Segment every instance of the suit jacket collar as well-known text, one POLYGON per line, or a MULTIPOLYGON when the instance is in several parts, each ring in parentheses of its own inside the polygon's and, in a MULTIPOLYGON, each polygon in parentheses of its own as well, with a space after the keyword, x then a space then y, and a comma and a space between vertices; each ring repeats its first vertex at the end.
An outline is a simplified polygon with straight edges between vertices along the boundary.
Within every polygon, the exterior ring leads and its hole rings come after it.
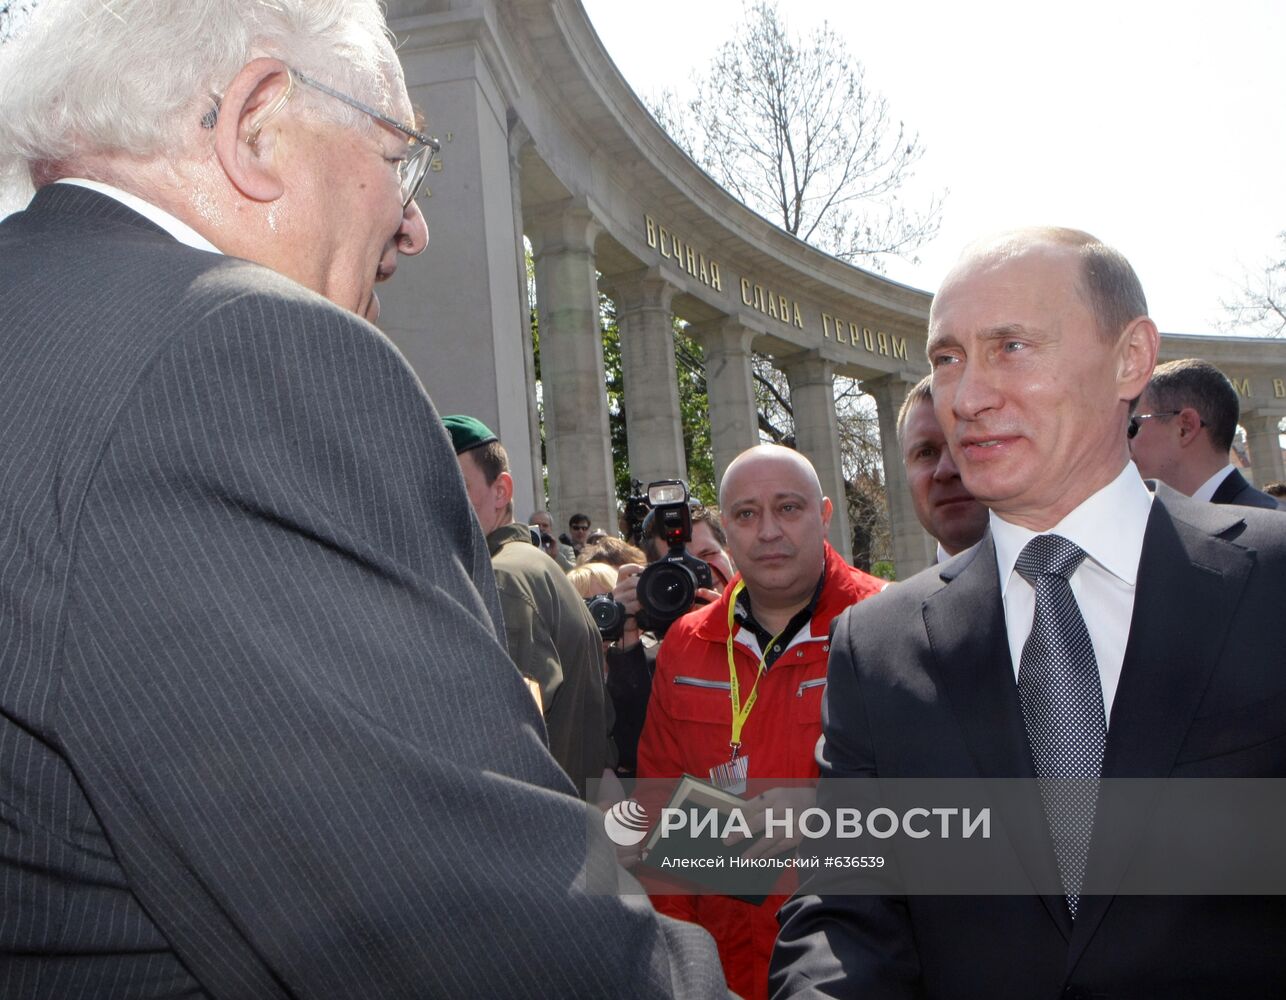
POLYGON ((89 220, 123 226, 140 231, 166 236, 165 230, 119 201, 96 191, 75 184, 55 184, 40 188, 24 211, 10 218, 21 224, 28 221, 43 225, 60 221, 73 226, 80 226, 89 220))
POLYGON ((1220 483, 1211 498, 1211 502, 1217 504, 1234 504, 1238 495, 1251 486, 1239 471, 1234 468, 1220 483))

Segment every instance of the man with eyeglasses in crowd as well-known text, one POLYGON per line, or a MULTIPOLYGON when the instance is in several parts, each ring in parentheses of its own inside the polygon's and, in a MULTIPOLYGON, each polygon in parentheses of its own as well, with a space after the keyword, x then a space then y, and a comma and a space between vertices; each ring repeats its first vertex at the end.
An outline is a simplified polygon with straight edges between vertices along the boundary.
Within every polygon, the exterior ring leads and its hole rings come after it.
POLYGON ((193 6, 136 0, 42 3, 22 37, 5 44, 0 75, 0 170, 26 170, 38 192, 27 209, 0 223, 0 599, 4 622, 0 650, 0 995, 7 997, 649 997, 725 995, 713 947, 704 933, 659 917, 641 899, 585 892, 585 870, 612 863, 610 848, 586 844, 587 812, 546 748, 540 714, 504 649, 501 616, 487 553, 443 425, 405 361, 367 321, 378 317, 376 286, 428 241, 415 196, 436 143, 418 127, 377 0, 210 0, 193 6))
POLYGON ((575 555, 579 556, 587 543, 591 527, 591 521, 587 514, 579 513, 572 515, 568 524, 570 533, 569 541, 575 555))
POLYGON ((1273 509, 1278 508, 1277 500, 1252 486, 1228 460, 1240 414, 1236 389, 1222 372, 1208 362, 1197 359, 1181 359, 1157 366, 1127 429, 1133 459, 1144 478, 1157 480, 1195 499, 1217 503, 1273 509))

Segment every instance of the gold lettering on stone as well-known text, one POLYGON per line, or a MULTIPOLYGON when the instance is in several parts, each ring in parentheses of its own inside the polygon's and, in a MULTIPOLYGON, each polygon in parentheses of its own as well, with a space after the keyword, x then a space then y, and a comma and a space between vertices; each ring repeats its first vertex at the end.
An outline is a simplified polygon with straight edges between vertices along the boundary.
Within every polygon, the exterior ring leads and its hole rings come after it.
POLYGON ((1252 395, 1249 378, 1247 377, 1239 380, 1236 378, 1230 378, 1230 380, 1240 395, 1247 397, 1252 395))
MULTIPOLYGON (((830 339, 830 324, 831 318, 827 313, 821 313, 824 337, 824 339, 830 339)), ((838 324, 837 326, 837 334, 838 332, 838 324)), ((838 336, 836 338, 838 341, 838 336)))
POLYGON ((886 333, 882 331, 877 332, 877 337, 879 344, 879 352, 883 355, 888 356, 890 352, 889 347, 888 337, 886 333))
POLYGON ((859 331, 857 325, 852 322, 848 322, 849 338, 849 342, 852 347, 857 347, 859 344, 859 331))
POLYGON ((803 325, 802 316, 798 301, 792 302, 793 308, 793 321, 795 326, 800 329, 803 329, 803 325))
POLYGON ((873 334, 869 327, 863 327, 862 331, 863 341, 866 350, 873 353, 875 349, 874 344, 873 334))
POLYGON ((644 213, 644 220, 647 246, 658 251, 663 259, 676 261, 680 270, 717 291, 722 291, 721 272, 717 261, 699 252, 689 240, 659 224, 650 214, 644 213))
POLYGON ((768 306, 768 314, 773 318, 780 318, 777 309, 777 297, 769 291, 767 298, 768 306))
POLYGON ((750 282, 744 277, 740 279, 741 295, 743 303, 748 306, 754 306, 750 295, 750 282))
POLYGON ((893 347, 893 357, 904 360, 909 360, 908 356, 907 343, 906 338, 894 335, 892 339, 893 347))
POLYGON ((1274 394, 1275 398, 1286 398, 1286 381, 1281 378, 1277 378, 1273 380, 1274 394))

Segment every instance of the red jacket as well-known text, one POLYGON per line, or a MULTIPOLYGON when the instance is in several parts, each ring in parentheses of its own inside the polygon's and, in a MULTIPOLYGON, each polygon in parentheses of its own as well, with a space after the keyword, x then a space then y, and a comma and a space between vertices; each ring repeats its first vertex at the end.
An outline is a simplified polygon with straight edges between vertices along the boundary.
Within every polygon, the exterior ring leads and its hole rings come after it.
MULTIPOLYGON (((671 778, 687 773, 708 781, 711 766, 728 761, 731 730, 730 682, 727 658, 728 602, 738 577, 726 587, 722 600, 686 615, 671 627, 660 647, 646 719, 638 750, 638 778, 671 778)), ((742 731, 742 754, 748 757, 748 779, 810 779, 820 775, 814 752, 822 731, 820 708, 825 685, 830 624, 842 610, 882 590, 886 582, 850 566, 827 544, 825 548, 825 581, 808 631, 801 631, 761 678, 757 701, 742 731)), ((777 930, 775 915, 785 896, 773 895, 757 906, 730 897, 656 894, 652 897, 658 911, 702 925, 715 937, 729 987, 748 1000, 767 997, 768 964, 777 930)), ((738 641, 733 646, 742 700, 749 696, 758 669, 758 655, 738 641)))

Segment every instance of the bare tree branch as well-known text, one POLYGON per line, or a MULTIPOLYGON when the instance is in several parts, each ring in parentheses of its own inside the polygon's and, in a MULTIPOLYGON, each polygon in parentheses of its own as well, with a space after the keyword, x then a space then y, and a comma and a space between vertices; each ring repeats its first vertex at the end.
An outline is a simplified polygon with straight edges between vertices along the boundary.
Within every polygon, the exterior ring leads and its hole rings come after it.
POLYGON ((840 258, 880 270, 884 255, 910 256, 938 232, 944 196, 934 194, 922 209, 909 208, 898 196, 925 151, 918 137, 893 118, 885 98, 867 86, 862 64, 850 55, 842 38, 826 24, 805 38, 788 33, 774 0, 754 0, 746 5, 742 22, 747 29, 719 49, 707 75, 695 78, 684 102, 668 91, 652 111, 661 125, 712 177, 742 202, 796 236, 840 258))
POLYGON ((1259 332, 1271 337, 1279 337, 1286 334, 1286 230, 1278 234, 1281 257, 1266 261, 1261 274, 1245 274, 1243 289, 1237 299, 1221 302, 1228 318, 1220 326, 1232 332, 1259 332))

